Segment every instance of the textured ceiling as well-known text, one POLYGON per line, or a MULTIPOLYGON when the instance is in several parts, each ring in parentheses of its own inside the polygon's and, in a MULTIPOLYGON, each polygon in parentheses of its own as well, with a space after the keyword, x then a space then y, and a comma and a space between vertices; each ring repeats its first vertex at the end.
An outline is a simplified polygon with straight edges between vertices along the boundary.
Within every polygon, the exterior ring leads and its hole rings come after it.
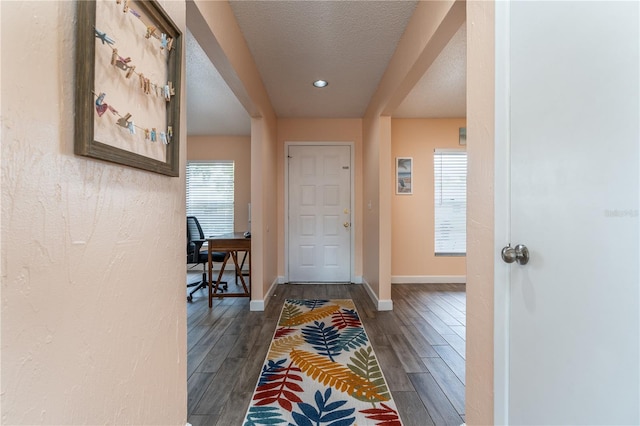
POLYGON ((278 117, 362 117, 404 30, 416 6, 416 1, 242 1, 230 1, 232 8, 261 74, 272 104, 278 117), (312 82, 318 79, 328 80, 328 88, 317 89, 312 86, 312 82))
MULTIPOLYGON (((362 117, 413 12, 417 2, 392 0, 374 1, 331 1, 323 0, 271 1, 231 0, 230 4, 256 63, 273 106, 278 117, 337 117, 341 118, 362 117), (326 89, 317 89, 312 86, 313 81, 320 78, 330 81, 326 89)), ((189 135, 250 135, 250 117, 235 97, 193 36, 187 31, 186 37, 187 81, 187 129, 189 135)), ((414 118, 466 117, 466 25, 463 25, 408 96, 393 113, 393 117, 414 118)))
POLYGON ((459 118, 466 117, 466 22, 460 28, 410 93, 394 112, 391 116, 399 118, 459 118))
POLYGON ((250 118, 246 111, 229 88, 213 65, 208 57, 191 33, 188 29, 185 36, 186 52, 187 120, 187 135, 250 135, 250 118))

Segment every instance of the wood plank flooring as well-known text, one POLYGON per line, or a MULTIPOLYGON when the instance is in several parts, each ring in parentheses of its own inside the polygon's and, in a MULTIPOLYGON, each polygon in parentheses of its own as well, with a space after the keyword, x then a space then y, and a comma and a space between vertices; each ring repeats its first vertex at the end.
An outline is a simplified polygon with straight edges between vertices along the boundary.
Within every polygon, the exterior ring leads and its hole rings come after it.
MULTIPOLYGON (((188 307, 188 420, 193 426, 208 425, 240 426, 255 386, 285 298, 353 299, 382 368, 404 424, 408 426, 443 425, 459 425, 464 422, 465 372, 465 334, 466 298, 464 285, 452 284, 433 285, 407 284, 396 284, 392 286, 393 312, 377 312, 363 285, 317 284, 291 285, 279 285, 264 312, 250 312, 248 298, 228 298, 214 301, 213 309, 208 309, 205 290, 197 292, 188 307)), ((233 285, 230 279, 229 289, 233 291, 233 285)))

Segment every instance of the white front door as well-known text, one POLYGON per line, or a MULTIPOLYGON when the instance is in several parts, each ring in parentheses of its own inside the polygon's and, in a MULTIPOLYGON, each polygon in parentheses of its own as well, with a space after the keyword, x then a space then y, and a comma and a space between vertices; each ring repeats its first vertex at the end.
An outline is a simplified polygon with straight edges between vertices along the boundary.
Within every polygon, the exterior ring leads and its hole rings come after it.
POLYGON ((351 147, 347 145, 288 145, 288 152, 288 254, 288 278, 290 282, 350 282, 351 271, 351 147))
MULTIPOLYGON (((505 137, 504 149, 497 149, 497 176, 509 167, 499 160, 510 152, 510 186, 501 208, 511 210, 505 219, 510 228, 499 245, 527 245, 531 257, 528 264, 496 262, 496 291, 499 299, 504 298, 504 324, 497 323, 497 358, 507 360, 502 385, 498 379, 496 395, 505 397, 496 404, 497 422, 543 425, 640 424, 639 209, 639 131, 640 127, 639 2, 516 2, 496 4, 497 134, 505 137), (502 332, 506 335, 501 349, 499 339, 502 332), (508 277, 506 286, 501 276, 508 277)), ((499 318, 502 307, 495 306, 499 318)), ((498 377, 502 367, 496 362, 498 377)))

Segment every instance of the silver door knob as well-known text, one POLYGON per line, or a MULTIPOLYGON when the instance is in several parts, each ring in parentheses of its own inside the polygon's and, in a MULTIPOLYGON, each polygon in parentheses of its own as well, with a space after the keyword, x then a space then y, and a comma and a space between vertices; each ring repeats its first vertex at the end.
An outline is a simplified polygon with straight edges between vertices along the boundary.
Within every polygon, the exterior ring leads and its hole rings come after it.
POLYGON ((529 260, 529 253, 528 249, 525 245, 521 244, 516 245, 515 247, 511 247, 510 244, 502 249, 501 254, 503 261, 507 263, 513 263, 514 261, 521 265, 526 265, 529 260))

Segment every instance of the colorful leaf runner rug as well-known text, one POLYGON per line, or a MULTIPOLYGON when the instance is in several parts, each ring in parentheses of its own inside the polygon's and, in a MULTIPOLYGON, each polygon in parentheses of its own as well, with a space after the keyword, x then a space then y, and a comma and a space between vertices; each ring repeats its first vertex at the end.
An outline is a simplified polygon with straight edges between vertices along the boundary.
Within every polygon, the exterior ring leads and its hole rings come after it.
POLYGON ((279 425, 318 426, 377 425, 394 426, 402 424, 384 377, 354 304, 351 299, 331 300, 297 300, 287 299, 285 303, 254 393, 244 421, 244 426, 263 425, 279 425))

